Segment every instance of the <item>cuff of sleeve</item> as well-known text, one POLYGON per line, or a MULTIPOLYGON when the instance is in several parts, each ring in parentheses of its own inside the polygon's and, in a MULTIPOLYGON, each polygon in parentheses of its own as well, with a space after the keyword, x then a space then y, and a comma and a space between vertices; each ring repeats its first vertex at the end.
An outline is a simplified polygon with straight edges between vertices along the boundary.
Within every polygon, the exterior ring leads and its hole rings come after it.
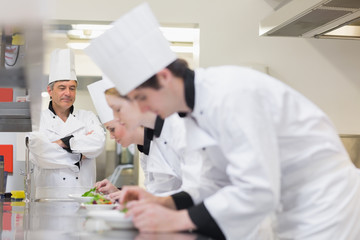
POLYGON ((188 211, 190 218, 197 228, 196 232, 206 235, 212 238, 220 240, 222 239, 226 239, 224 235, 218 225, 208 211, 205 206, 203 202, 198 205, 192 207, 188 209, 188 211))
POLYGON ((66 148, 64 148, 65 150, 71 153, 72 151, 70 145, 70 139, 75 136, 71 135, 70 136, 59 139, 63 141, 62 142, 66 145, 66 148))
POLYGON ((194 205, 194 203, 190 195, 187 193, 183 191, 172 195, 171 196, 175 204, 177 209, 179 210, 188 208, 194 205))

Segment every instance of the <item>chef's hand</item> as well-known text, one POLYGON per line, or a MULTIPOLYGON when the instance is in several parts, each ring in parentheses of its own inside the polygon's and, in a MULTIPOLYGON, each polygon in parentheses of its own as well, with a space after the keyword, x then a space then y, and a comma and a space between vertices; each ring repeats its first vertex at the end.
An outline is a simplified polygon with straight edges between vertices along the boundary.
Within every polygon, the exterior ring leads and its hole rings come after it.
POLYGON ((132 217, 133 222, 136 228, 138 228, 140 232, 172 232, 188 230, 194 230, 196 227, 192 222, 188 214, 187 210, 182 210, 178 211, 166 208, 158 204, 144 202, 140 200, 141 201, 132 201, 127 204, 128 212, 127 210, 126 216, 132 217))
POLYGON ((105 179, 101 181, 95 183, 95 186, 97 191, 102 193, 106 195, 111 193, 119 191, 119 189, 111 183, 108 179, 105 179))
POLYGON ((157 197, 148 192, 144 189, 140 187, 136 186, 123 186, 122 189, 121 194, 110 194, 109 196, 111 199, 116 197, 117 200, 122 204, 130 201, 137 200, 145 200, 145 199, 150 201, 155 199, 157 197))
POLYGON ((188 233, 154 233, 140 232, 135 238, 135 240, 170 240, 168 239, 175 240, 196 240, 197 238, 198 237, 194 234, 188 233))
POLYGON ((61 139, 58 140, 53 142, 54 143, 58 144, 59 146, 63 148, 67 148, 67 147, 61 139))
POLYGON ((93 130, 89 131, 87 134, 86 132, 86 136, 91 134, 95 131, 93 130))
MULTIPOLYGON (((140 200, 144 203, 155 203, 171 209, 176 209, 176 205, 171 196, 163 196, 165 197, 156 196, 148 192, 144 189, 140 187, 136 186, 124 186, 122 189, 121 193, 118 194, 115 200, 115 195, 113 195, 114 201, 118 200, 117 201, 122 204, 125 204, 132 201, 136 200, 140 200)), ((110 193, 109 197, 112 198, 112 196, 110 193)))

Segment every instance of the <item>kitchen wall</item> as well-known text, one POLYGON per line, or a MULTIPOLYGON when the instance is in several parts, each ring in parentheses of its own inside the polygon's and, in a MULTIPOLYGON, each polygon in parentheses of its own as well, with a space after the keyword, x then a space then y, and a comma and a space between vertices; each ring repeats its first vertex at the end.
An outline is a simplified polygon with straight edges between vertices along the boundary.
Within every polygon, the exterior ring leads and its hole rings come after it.
MULTIPOLYGON (((282 1, 278 0, 199 0, 195 1, 189 0, 176 1, 150 0, 149 3, 160 23, 166 24, 189 23, 198 23, 200 27, 200 67, 227 64, 264 65, 269 67, 269 74, 290 85, 302 93, 323 109, 331 117, 340 134, 360 134, 360 111, 359 107, 360 99, 360 41, 348 40, 329 40, 269 37, 258 37, 258 25, 261 20, 272 12, 282 1)), ((130 9, 143 1, 135 0, 109 0, 105 1, 85 0, 63 0, 56 1, 52 19, 67 20, 87 20, 110 21, 114 20, 130 9)), ((88 61, 85 56, 84 64, 88 61)))
MULTIPOLYGON (((150 0, 149 3, 161 24, 179 24, 195 23, 200 25, 200 67, 227 64, 233 64, 259 66, 267 66, 270 74, 293 87, 302 93, 323 109, 330 116, 340 134, 360 134, 360 66, 360 41, 346 40, 329 40, 269 37, 258 37, 258 23, 283 1, 279 0, 198 0, 194 1, 188 0, 177 1, 171 0, 150 0)), ((82 20, 113 21, 130 9, 143 1, 137 0, 108 0, 104 1, 86 0, 57 0, 50 16, 52 20, 82 20)), ((102 75, 99 70, 81 50, 75 50, 77 73, 84 76, 95 75, 102 75)), ((20 189, 24 184, 19 172, 21 167, 23 170, 23 162, 14 161, 14 174, 8 178, 8 190, 20 189)), ((78 99, 75 104, 77 108, 84 108, 95 111, 89 97, 85 91, 78 91, 78 99)), ((11 133, 0 133, 0 140, 1 144, 16 144, 16 137, 11 133)), ((110 173, 98 169, 98 177, 105 177, 110 173)), ((114 144, 108 144, 108 151, 113 151, 114 144)), ((109 157, 102 156, 100 162, 106 161, 109 157)), ((46 48, 52 48, 50 41, 46 48)), ((18 155, 14 150, 14 160, 18 155)), ((48 60, 45 55, 45 66, 48 60)))

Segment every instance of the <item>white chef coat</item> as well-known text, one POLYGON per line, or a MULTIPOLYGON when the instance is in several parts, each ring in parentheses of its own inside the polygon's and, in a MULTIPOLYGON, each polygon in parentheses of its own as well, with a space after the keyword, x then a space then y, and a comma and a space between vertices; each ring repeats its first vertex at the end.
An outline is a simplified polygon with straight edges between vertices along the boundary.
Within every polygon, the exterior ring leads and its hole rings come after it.
POLYGON ((174 147, 178 144, 184 144, 185 138, 185 127, 182 120, 175 114, 165 120, 159 137, 154 137, 151 142, 149 155, 141 154, 140 159, 141 166, 144 172, 144 185, 149 192, 156 195, 166 196, 180 191, 182 184, 181 157, 174 147))
POLYGON ((205 198, 210 196, 223 187, 232 183, 226 173, 226 168, 224 164, 219 164, 210 160, 211 157, 219 158, 223 158, 217 150, 216 145, 217 142, 203 130, 199 128, 193 120, 189 118, 184 118, 186 129, 186 144, 179 150, 182 154, 183 157, 181 166, 183 174, 183 181, 182 190, 188 193, 191 197, 194 203, 197 204, 204 200, 205 198))
POLYGON ((348 240, 360 238, 360 229, 357 225, 360 220, 360 177, 359 172, 352 163, 328 117, 316 106, 300 94, 282 83, 264 74, 245 68, 229 66, 195 70, 195 103, 193 112, 187 116, 194 119, 199 126, 217 142, 218 149, 225 158, 211 157, 214 165, 223 165, 232 183, 204 201, 205 206, 222 230, 227 239, 245 239, 253 235, 260 222, 276 210, 278 238, 283 239, 344 239, 348 240))
POLYGON ((36 191, 35 198, 67 198, 69 193, 82 193, 88 190, 94 186, 96 179, 96 166, 95 157, 101 154, 105 143, 105 132, 95 114, 89 111, 82 110, 78 110, 70 114, 65 122, 62 120, 50 110, 47 109, 42 112, 39 131, 31 133, 29 145, 30 153, 30 159, 34 165, 34 178, 36 191), (57 144, 52 142, 71 135, 73 135, 69 142, 72 153, 69 153, 57 144), (80 168, 74 164, 78 162, 81 158, 81 154, 87 157, 80 161, 80 168), (94 131, 87 135, 90 131, 94 131))

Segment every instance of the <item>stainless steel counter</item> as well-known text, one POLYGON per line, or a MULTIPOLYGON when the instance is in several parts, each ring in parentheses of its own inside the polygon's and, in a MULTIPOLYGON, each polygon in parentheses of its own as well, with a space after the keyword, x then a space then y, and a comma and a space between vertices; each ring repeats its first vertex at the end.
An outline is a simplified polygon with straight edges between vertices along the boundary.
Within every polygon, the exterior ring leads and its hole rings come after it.
POLYGON ((75 202, 31 202, 26 204, 23 202, 0 202, 1 212, 0 220, 1 224, 1 232, 0 239, 19 240, 97 240, 120 239, 153 240, 157 239, 162 240, 196 240, 194 239, 204 240, 209 238, 192 233, 179 233, 157 234, 141 233, 136 230, 115 230, 110 228, 104 221, 87 217, 86 210, 80 207, 79 203, 75 202))

